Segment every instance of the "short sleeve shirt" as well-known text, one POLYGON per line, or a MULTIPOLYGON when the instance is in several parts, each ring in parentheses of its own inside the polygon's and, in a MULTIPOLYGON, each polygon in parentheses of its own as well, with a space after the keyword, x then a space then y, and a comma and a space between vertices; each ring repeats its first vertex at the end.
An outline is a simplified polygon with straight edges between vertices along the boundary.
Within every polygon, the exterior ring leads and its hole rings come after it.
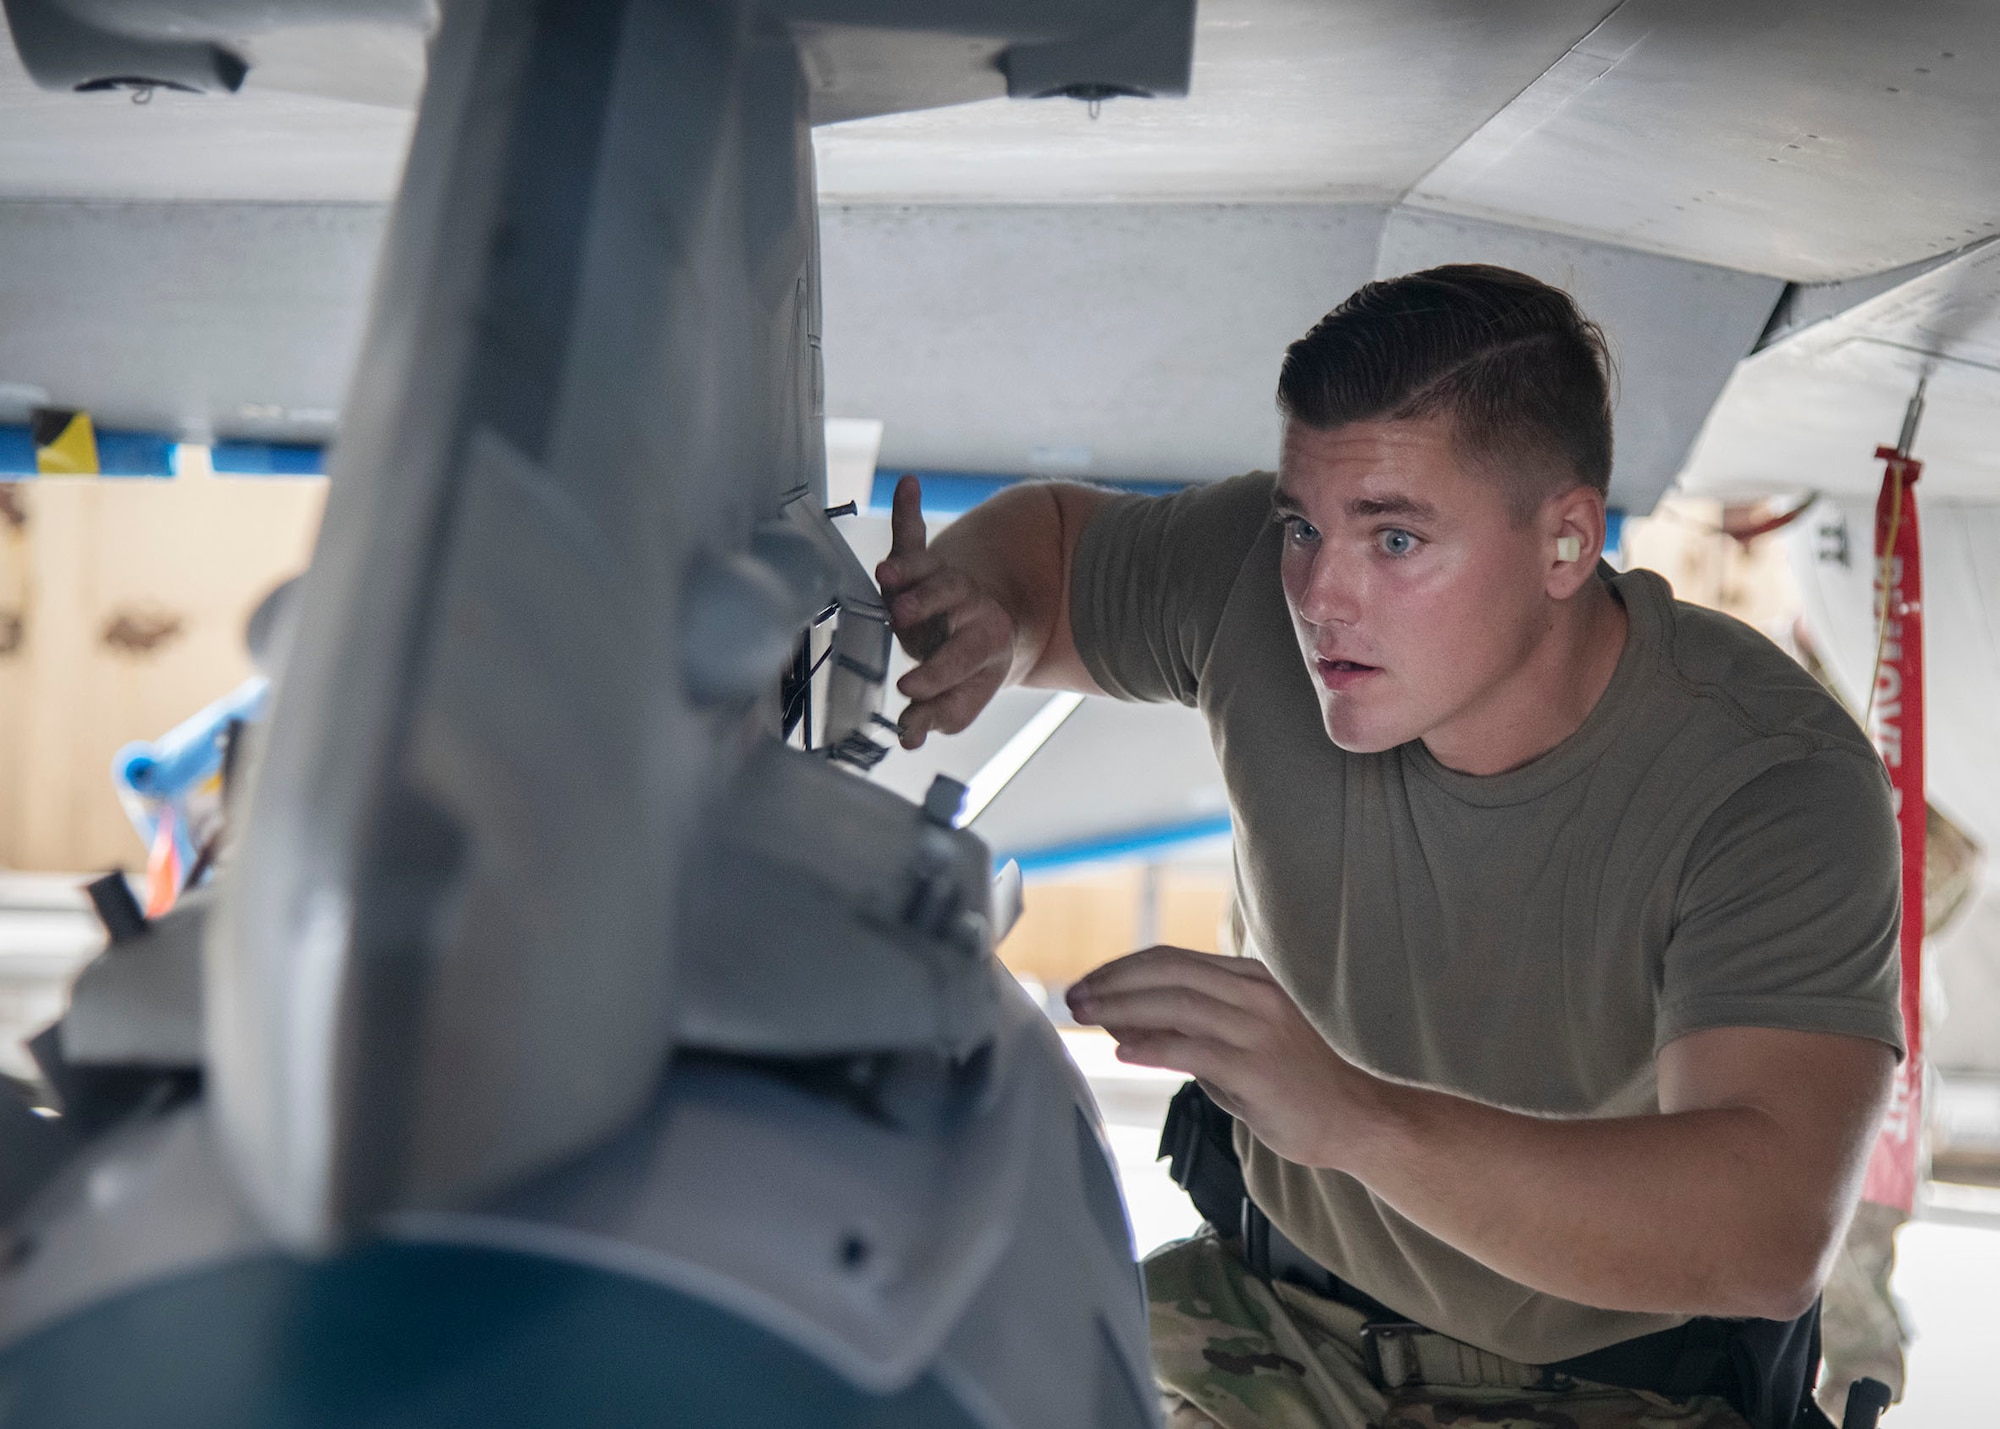
MULTIPOLYGON (((1608 687, 1580 729, 1548 754, 1505 774, 1472 777, 1441 765, 1419 740, 1375 755, 1345 753, 1331 742, 1283 600, 1270 474, 1252 474, 1167 497, 1113 499, 1084 529, 1072 573, 1071 620, 1081 658, 1110 695, 1196 706, 1206 718, 1224 775, 1235 827, 1237 915, 1246 953, 1262 959, 1336 1051, 1377 1074, 1534 1115, 1610 1117, 1658 1112, 1654 1057, 1665 1043, 1702 1028, 1752 1026, 1853 1035, 1903 1048, 1897 951, 1900 893, 1897 835, 1884 767, 1853 719, 1792 658, 1740 621, 1677 601, 1655 573, 1599 571, 1628 614, 1628 640, 1608 687)), ((1290 1239, 1345 1280, 1419 1323, 1516 1360, 1541 1364, 1670 1326, 1684 1317, 1601 1310, 1530 1289, 1486 1267, 1407 1220, 1349 1175, 1287 1162, 1238 1127, 1249 1193, 1290 1239)))

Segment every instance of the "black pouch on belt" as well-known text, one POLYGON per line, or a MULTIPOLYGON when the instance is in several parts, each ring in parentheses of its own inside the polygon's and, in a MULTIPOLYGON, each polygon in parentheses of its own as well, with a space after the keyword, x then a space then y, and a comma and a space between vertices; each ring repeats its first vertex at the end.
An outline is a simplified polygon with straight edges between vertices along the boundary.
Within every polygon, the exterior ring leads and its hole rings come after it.
POLYGON ((1225 1236, 1240 1236, 1247 1197, 1241 1166, 1233 1142, 1234 1118, 1211 1100, 1196 1081, 1188 1081, 1176 1092, 1168 1107, 1157 1155, 1168 1160, 1170 1177, 1186 1191, 1194 1205, 1209 1225, 1225 1236))

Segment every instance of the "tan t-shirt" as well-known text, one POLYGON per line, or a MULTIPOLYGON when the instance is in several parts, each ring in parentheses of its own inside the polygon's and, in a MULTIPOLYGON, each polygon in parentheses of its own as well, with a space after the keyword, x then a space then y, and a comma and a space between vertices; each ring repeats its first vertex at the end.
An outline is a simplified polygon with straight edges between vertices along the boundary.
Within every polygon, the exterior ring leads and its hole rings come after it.
MULTIPOLYGON (((1898 997, 1899 867, 1890 791, 1881 763, 1851 717, 1781 650, 1737 620, 1678 602, 1654 573, 1600 571, 1629 613, 1629 638, 1609 686, 1582 728, 1554 750, 1516 771, 1480 778, 1444 768, 1419 740, 1372 756, 1346 753, 1331 743, 1283 601, 1270 474, 1253 474, 1168 497, 1114 499, 1085 529, 1076 559, 1071 611, 1078 651, 1105 691, 1126 699, 1184 702, 1205 714, 1226 780, 1235 826, 1236 898, 1246 952, 1263 959, 1334 1048, 1367 1070, 1491 1104, 1554 1117, 1657 1113, 1655 1052, 1694 1029, 1742 1025, 1848 1034, 1903 1046, 1898 997)), ((1548 1362, 1670 1326, 1685 1317, 1599 1310, 1536 1291, 1498 1274, 1416 1226, 1350 1176, 1288 1163, 1238 1127, 1249 1193, 1285 1234, 1342 1278, 1417 1322, 1522 1362, 1548 1362)))

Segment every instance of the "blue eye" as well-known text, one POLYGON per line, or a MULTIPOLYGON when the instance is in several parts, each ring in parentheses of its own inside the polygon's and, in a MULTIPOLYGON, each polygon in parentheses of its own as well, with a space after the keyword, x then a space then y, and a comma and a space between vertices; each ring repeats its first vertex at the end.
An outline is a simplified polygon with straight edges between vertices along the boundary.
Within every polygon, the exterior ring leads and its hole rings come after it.
POLYGON ((1411 554, 1418 546, 1418 538, 1408 531, 1397 529, 1391 529, 1381 533, 1378 539, 1382 550, 1388 555, 1401 557, 1411 554))
POLYGON ((1294 542, 1302 544, 1317 540, 1320 534, 1312 524, 1297 516, 1286 516, 1284 522, 1287 538, 1294 542))

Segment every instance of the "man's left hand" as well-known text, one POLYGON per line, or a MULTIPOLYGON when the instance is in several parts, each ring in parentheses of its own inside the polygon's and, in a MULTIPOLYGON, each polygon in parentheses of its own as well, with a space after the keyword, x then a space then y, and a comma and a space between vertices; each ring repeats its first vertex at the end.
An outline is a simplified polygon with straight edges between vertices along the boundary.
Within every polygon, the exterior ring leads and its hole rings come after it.
POLYGON ((1341 1145, 1355 1132, 1374 1079, 1335 1053, 1263 964, 1252 958, 1218 956, 1158 945, 1103 965, 1070 987, 1066 1001, 1080 1024, 1101 1026, 1117 1040, 1120 1061, 1176 1069, 1194 1076, 1222 1108, 1247 1123, 1263 1144, 1290 1161, 1311 1166, 1336 1166, 1341 1145))

